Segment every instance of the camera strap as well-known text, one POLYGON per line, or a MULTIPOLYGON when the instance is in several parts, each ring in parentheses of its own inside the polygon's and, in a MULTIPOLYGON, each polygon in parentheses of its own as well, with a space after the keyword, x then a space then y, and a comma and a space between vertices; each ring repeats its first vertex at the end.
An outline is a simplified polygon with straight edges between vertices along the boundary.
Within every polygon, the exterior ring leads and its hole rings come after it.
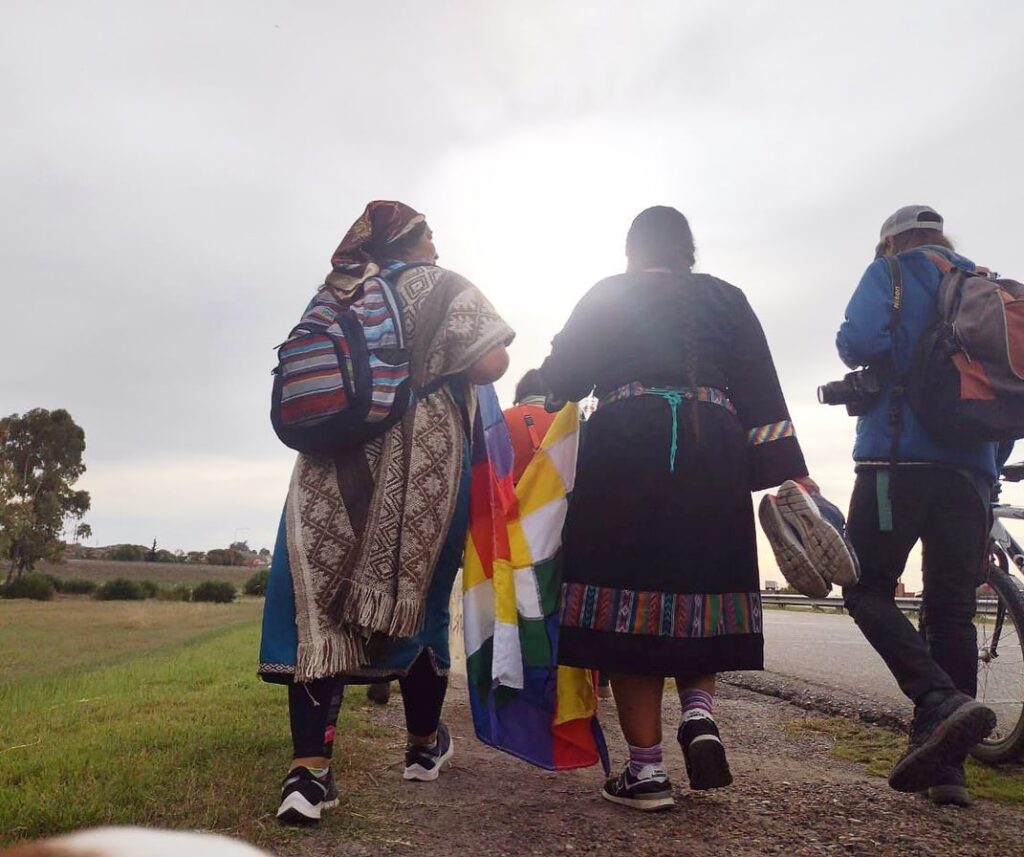
POLYGON ((903 406, 905 394, 905 379, 903 374, 897 371, 896 352, 896 341, 900 324, 904 293, 902 270, 898 259, 892 256, 885 256, 892 282, 892 300, 889 329, 890 337, 890 358, 893 380, 890 392, 888 417, 892 435, 888 471, 885 479, 879 478, 877 485, 880 532, 891 532, 893 528, 892 502, 899 447, 903 424, 903 406))

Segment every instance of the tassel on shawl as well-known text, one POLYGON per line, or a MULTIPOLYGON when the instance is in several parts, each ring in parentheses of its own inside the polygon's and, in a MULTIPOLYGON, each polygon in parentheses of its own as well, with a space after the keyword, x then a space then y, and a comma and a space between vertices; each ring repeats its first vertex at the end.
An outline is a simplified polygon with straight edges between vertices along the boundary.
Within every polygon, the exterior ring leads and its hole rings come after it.
POLYGON ((415 597, 399 598, 395 603, 391 627, 387 635, 394 637, 400 637, 413 636, 421 630, 425 616, 425 598, 415 597))
MULTIPOLYGON (((350 627, 368 634, 374 632, 391 634, 389 629, 393 626, 392 616, 395 600, 391 593, 368 586, 352 579, 348 578, 340 580, 337 589, 323 611, 331 623, 341 628, 350 627)), ((414 631, 400 635, 411 636, 414 631)))
POLYGON ((307 643, 299 642, 295 678, 296 682, 309 682, 324 676, 356 671, 366 663, 365 645, 361 637, 348 633, 325 635, 307 643))

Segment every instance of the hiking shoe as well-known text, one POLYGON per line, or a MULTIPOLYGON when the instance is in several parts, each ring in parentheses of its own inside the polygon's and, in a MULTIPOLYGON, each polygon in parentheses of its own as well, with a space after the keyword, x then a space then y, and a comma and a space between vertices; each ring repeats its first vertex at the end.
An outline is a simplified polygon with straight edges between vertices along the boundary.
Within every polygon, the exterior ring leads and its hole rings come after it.
POLYGON ((679 728, 677 738, 682 748, 691 790, 705 790, 726 787, 732 783, 732 778, 724 749, 716 723, 711 717, 695 717, 685 721, 679 728))
POLYGON ((389 701, 391 692, 391 686, 390 682, 376 682, 368 685, 367 690, 367 697, 370 702, 379 705, 387 705, 389 701))
POLYGON ((674 804, 671 784, 664 769, 659 766, 645 765, 638 776, 631 775, 628 763, 619 776, 608 779, 601 790, 601 796, 608 801, 642 811, 656 811, 671 808, 674 804))
POLYGON ((811 494, 795 481, 785 481, 777 491, 777 501, 780 513, 795 532, 808 558, 824 579, 844 587, 854 585, 860 580, 860 571, 855 552, 845 535, 846 523, 842 512, 819 493, 811 494))
POLYGON ((800 533, 784 516, 777 497, 767 494, 762 497, 758 511, 758 516, 763 530, 773 551, 777 564, 786 581, 802 595, 813 598, 825 598, 831 590, 831 584, 819 571, 811 560, 801 540, 800 533))
POLYGON ((967 808, 971 806, 972 800, 966 785, 963 766, 940 765, 933 768, 932 783, 923 794, 933 803, 940 806, 949 805, 967 808))
POLYGON ((916 713, 909 747, 893 769, 889 777, 889 784, 895 791, 908 792, 922 791, 933 785, 937 770, 944 766, 961 767, 972 747, 989 735, 996 725, 996 717, 992 710, 962 693, 952 693, 941 702, 923 707, 916 713))
POLYGON ((437 729, 437 737, 433 746, 408 746, 405 755, 405 768, 403 776, 404 780, 427 782, 437 779, 444 764, 450 760, 453 754, 453 743, 448 729, 444 723, 440 722, 437 729))
POLYGON ((282 800, 276 815, 279 822, 287 825, 316 823, 320 820, 322 810, 336 806, 338 802, 338 794, 330 769, 321 777, 315 776, 306 766, 299 766, 289 771, 282 784, 282 800))

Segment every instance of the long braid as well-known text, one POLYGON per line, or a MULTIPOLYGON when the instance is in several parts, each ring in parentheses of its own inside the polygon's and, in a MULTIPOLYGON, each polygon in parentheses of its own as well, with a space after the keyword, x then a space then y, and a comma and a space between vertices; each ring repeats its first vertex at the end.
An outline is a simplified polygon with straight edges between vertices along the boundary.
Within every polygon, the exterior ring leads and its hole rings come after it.
MULTIPOLYGON (((699 328, 697 315, 698 283, 691 271, 695 262, 695 247, 691 229, 685 216, 676 209, 665 206, 655 206, 642 211, 634 220, 627 235, 626 250, 630 269, 667 268, 679 277, 678 296, 681 319, 682 353, 685 387, 696 387, 698 378, 699 352, 699 328)), ((688 420, 696 443, 699 439, 699 415, 696 398, 687 399, 688 420)))
MULTIPOLYGON (((681 314, 682 358, 685 386, 691 388, 696 387, 698 383, 698 365, 700 353, 699 344, 699 328, 697 314, 697 280, 688 269, 682 276, 679 290, 681 314)), ((687 411, 694 442, 699 444, 700 434, 698 405, 696 398, 688 399, 687 411)))

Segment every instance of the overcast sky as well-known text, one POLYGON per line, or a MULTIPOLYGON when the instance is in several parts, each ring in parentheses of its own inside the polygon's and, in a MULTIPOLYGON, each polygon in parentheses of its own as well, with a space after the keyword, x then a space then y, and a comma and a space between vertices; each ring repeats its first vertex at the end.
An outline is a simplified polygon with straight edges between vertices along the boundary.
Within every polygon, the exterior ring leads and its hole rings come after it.
POLYGON ((622 270, 624 234, 634 214, 652 204, 673 204, 690 217, 698 245, 698 266, 743 288, 765 327, 812 473, 842 507, 852 486, 852 419, 816 404, 814 386, 842 373, 832 342, 847 300, 872 255, 881 220, 903 203, 933 204, 965 255, 1009 275, 1024 278, 1022 139, 1024 135, 1024 4, 919 3, 453 2, 4 2, 0 32, 0 268, 2 272, 0 413, 65 406, 85 429, 95 543, 134 542, 189 549, 222 546, 236 537, 271 547, 293 457, 271 432, 267 414, 274 353, 326 272, 333 248, 370 198, 400 198, 428 215, 443 264, 475 280, 518 332, 503 397, 521 373, 540 362, 575 302, 599 278, 622 270))

